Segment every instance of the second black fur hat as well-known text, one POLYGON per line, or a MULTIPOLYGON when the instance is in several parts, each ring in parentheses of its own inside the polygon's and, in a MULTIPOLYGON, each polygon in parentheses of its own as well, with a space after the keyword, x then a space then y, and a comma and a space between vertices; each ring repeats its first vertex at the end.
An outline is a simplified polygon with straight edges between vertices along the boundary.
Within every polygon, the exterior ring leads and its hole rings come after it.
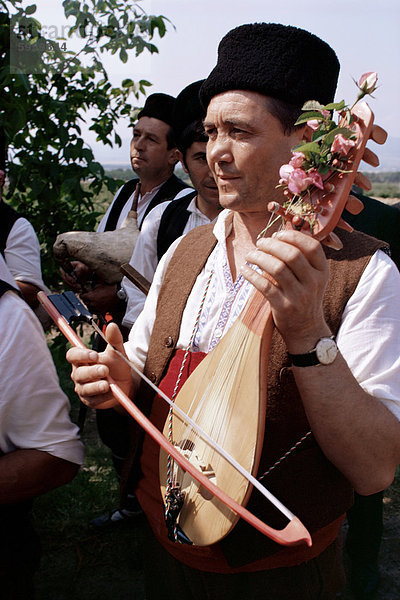
POLYGON ((173 126, 175 134, 178 140, 182 135, 187 127, 195 122, 201 121, 205 115, 205 111, 200 103, 199 92, 204 80, 200 80, 190 84, 182 90, 176 98, 173 116, 173 126))
POLYGON ((139 119, 145 116, 152 118, 156 118, 173 127, 173 114, 175 103, 175 97, 162 93, 152 93, 146 100, 144 107, 139 113, 137 118, 139 119))

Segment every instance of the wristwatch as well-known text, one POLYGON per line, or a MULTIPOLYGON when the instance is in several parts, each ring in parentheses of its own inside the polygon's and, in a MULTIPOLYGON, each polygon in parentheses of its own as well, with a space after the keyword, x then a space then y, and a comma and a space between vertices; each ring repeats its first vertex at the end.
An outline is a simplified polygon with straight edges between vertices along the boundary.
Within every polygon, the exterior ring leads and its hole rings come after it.
POLYGON ((288 354, 292 362, 292 366, 302 367, 313 366, 322 364, 323 365, 329 365, 333 363, 338 353, 338 348, 333 335, 333 336, 320 338, 315 347, 307 353, 303 354, 288 354))

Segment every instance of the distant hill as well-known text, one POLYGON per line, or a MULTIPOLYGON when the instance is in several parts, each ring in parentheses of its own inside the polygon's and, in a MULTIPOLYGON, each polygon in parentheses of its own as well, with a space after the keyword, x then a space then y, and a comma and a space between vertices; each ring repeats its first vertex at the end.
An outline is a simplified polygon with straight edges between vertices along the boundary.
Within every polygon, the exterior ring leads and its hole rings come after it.
POLYGON ((133 174, 132 169, 124 168, 124 166, 108 165, 103 165, 107 175, 111 177, 116 179, 120 179, 126 181, 134 177, 134 172, 133 174))

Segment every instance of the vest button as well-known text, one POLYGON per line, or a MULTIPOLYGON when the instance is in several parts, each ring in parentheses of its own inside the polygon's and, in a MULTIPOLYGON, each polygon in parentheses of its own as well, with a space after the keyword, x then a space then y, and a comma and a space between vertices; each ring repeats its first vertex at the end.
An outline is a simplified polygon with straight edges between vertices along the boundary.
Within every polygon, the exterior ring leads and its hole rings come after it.
POLYGON ((156 374, 155 372, 151 372, 149 379, 153 382, 151 383, 155 383, 155 382, 157 378, 156 374))
POLYGON ((173 337, 169 336, 168 337, 164 339, 166 340, 164 342, 166 347, 170 348, 173 347, 174 343, 173 337))

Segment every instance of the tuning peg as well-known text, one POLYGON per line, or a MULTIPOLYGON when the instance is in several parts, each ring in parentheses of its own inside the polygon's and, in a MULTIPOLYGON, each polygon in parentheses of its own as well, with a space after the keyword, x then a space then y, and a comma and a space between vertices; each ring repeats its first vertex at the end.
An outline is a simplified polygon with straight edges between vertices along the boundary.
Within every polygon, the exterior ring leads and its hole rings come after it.
POLYGON ((347 231, 351 233, 354 231, 354 228, 342 218, 340 218, 337 225, 338 227, 347 231))
POLYGON ((340 239, 335 233, 332 232, 321 242, 325 245, 335 250, 339 250, 344 247, 340 239))
POLYGON ((286 212, 284 208, 277 202, 269 202, 267 206, 267 210, 273 214, 278 214, 281 216, 285 216, 286 212))
POLYGON ((355 185, 356 185, 361 188, 368 191, 371 190, 372 186, 370 180, 363 173, 359 172, 357 172, 354 181, 355 185))
POLYGON ((349 213, 356 215, 360 213, 364 208, 364 205, 362 201, 358 198, 354 196, 350 195, 349 194, 345 207, 349 213))
POLYGON ((368 148, 365 148, 364 151, 362 158, 363 161, 372 166, 375 167, 379 166, 380 162, 378 156, 372 151, 368 148))
POLYGON ((373 125, 370 137, 372 139, 377 143, 379 144, 383 144, 385 143, 388 136, 387 132, 384 129, 377 125, 373 125))

